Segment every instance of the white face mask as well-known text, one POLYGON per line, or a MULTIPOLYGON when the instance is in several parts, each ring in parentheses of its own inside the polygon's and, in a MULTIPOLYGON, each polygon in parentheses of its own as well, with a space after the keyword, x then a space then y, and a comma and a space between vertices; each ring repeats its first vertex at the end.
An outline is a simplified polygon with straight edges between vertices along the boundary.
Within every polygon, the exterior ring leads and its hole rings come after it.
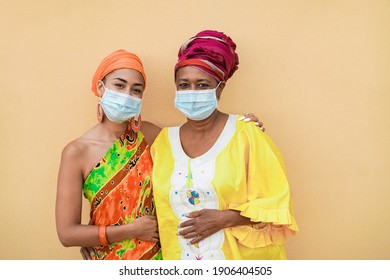
POLYGON ((218 106, 216 96, 216 90, 220 83, 213 89, 199 90, 186 90, 180 91, 176 90, 176 95, 174 103, 175 107, 180 111, 188 118, 192 120, 201 120, 205 119, 210 116, 213 112, 218 106))
POLYGON ((135 97, 106 88, 105 87, 105 91, 99 103, 100 103, 102 107, 105 114, 109 120, 117 123, 121 123, 126 121, 130 119, 135 116, 139 116, 141 109, 142 99, 135 97))

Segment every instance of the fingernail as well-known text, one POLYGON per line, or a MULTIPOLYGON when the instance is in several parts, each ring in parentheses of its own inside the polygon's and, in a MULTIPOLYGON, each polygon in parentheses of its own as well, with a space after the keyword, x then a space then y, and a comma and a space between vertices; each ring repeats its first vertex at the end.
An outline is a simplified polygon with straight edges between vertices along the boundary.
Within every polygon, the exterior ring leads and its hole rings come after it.
POLYGON ((255 122, 255 125, 258 126, 259 126, 259 122, 255 122))
POLYGON ((251 119, 249 118, 245 118, 244 121, 247 122, 251 121, 251 119))
POLYGON ((244 120, 245 118, 245 116, 243 116, 238 119, 239 120, 244 120))

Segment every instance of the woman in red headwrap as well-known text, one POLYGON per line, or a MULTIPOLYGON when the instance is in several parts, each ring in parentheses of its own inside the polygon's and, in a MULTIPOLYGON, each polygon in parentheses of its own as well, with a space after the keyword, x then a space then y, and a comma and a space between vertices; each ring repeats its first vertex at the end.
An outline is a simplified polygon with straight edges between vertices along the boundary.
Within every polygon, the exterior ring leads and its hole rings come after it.
POLYGON ((183 44, 179 51, 175 72, 176 93, 175 107, 187 117, 187 122, 178 127, 164 128, 155 141, 151 150, 154 164, 153 173, 153 189, 158 215, 159 231, 164 259, 287 259, 284 245, 287 236, 294 234, 298 229, 294 216, 289 188, 283 160, 277 148, 269 137, 250 123, 238 122, 240 116, 227 114, 217 109, 219 100, 228 80, 238 68, 239 61, 236 52, 236 46, 232 39, 221 32, 207 30, 199 33, 183 44))

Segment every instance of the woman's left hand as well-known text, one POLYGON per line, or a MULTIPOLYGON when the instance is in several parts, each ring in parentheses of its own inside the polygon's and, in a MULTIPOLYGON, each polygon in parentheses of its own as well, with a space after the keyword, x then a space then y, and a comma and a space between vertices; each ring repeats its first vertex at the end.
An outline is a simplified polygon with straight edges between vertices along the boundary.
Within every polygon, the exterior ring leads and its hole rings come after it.
POLYGON ((265 131, 265 127, 264 127, 262 122, 257 119, 259 118, 255 115, 251 113, 247 113, 238 119, 246 122, 255 122, 255 125, 259 127, 263 132, 265 131))
POLYGON ((200 241, 224 228, 223 221, 223 211, 212 209, 203 209, 201 210, 192 212, 186 215, 186 217, 190 218, 188 221, 182 222, 179 226, 181 230, 177 234, 187 239, 193 239, 189 242, 192 244, 199 243, 200 241))
POLYGON ((81 255, 84 260, 92 260, 91 255, 96 255, 95 250, 91 247, 81 247, 80 252, 81 255))

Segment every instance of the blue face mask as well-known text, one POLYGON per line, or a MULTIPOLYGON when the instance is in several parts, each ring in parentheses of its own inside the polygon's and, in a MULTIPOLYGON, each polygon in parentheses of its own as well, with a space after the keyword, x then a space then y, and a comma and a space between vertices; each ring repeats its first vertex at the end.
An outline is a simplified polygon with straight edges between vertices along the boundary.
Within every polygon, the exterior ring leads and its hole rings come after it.
POLYGON ((105 91, 102 98, 101 97, 100 103, 102 107, 105 114, 109 120, 113 122, 120 123, 124 122, 130 119, 135 116, 139 116, 141 109, 142 99, 138 98, 106 88, 105 87, 105 91))
POLYGON ((212 89, 202 90, 186 90, 180 91, 176 90, 176 95, 174 103, 175 107, 180 111, 188 118, 192 120, 201 120, 205 119, 210 116, 217 107, 216 91, 217 87, 218 89, 219 83, 216 88, 212 89))

